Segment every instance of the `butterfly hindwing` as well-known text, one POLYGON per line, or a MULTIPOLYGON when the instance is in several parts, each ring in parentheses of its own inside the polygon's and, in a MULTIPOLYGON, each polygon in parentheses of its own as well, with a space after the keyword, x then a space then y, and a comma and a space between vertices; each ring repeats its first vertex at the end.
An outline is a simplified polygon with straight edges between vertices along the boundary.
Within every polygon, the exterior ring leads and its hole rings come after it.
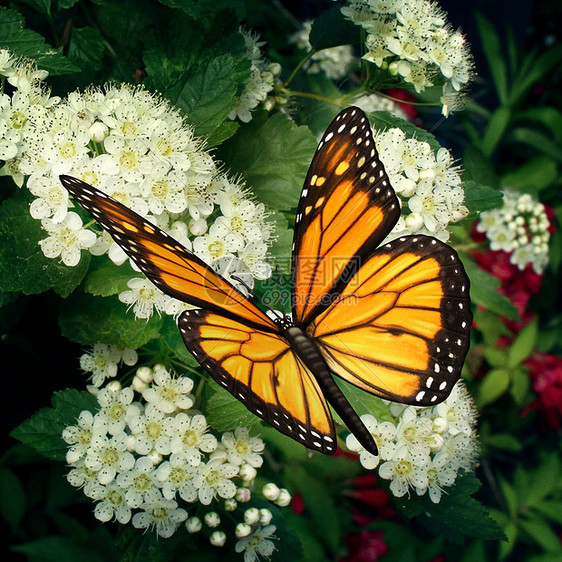
POLYGON ((73 196, 109 233, 150 280, 165 293, 186 303, 218 311, 229 317, 236 317, 268 331, 277 331, 275 324, 240 292, 201 260, 160 229, 139 215, 97 189, 75 178, 68 176, 61 176, 61 181, 65 187, 73 196))
POLYGON ((314 316, 327 306, 356 269, 358 259, 368 256, 388 234, 397 222, 400 214, 400 205, 377 153, 369 122, 363 112, 358 108, 350 107, 339 114, 330 125, 321 140, 306 177, 295 220, 292 273, 293 316, 296 323, 306 326, 314 316))
POLYGON ((195 310, 183 312, 178 321, 179 329, 187 347, 201 365, 212 375, 216 382, 225 388, 251 411, 270 424, 276 429, 308 447, 326 454, 334 454, 336 447, 335 429, 329 408, 314 377, 293 352, 287 342, 278 335, 248 327, 247 325, 204 310, 195 310))
POLYGON ((309 327, 309 334, 316 341, 332 372, 364 390, 393 401, 421 406, 434 405, 447 397, 458 379, 469 345, 469 335, 472 319, 469 296, 469 280, 455 251, 437 239, 420 235, 400 238, 382 246, 365 262, 340 295, 340 300, 317 317, 309 327))

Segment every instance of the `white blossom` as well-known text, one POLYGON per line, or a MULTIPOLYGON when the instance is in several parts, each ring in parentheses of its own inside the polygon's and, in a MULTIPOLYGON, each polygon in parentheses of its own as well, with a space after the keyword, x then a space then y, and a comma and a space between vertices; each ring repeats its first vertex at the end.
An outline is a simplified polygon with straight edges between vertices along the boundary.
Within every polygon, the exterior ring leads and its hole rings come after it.
POLYGON ((276 526, 272 525, 258 528, 249 536, 240 539, 235 546, 236 553, 244 553, 244 562, 255 562, 261 557, 269 558, 273 554, 275 547, 272 539, 276 538, 274 534, 276 530, 276 526))
POLYGON ((140 529, 154 528, 157 534, 163 538, 169 538, 174 534, 180 524, 187 519, 187 512, 183 509, 178 507, 177 501, 166 499, 158 494, 154 494, 150 500, 142 504, 142 511, 133 515, 132 522, 134 527, 140 529))
POLYGON ((521 194, 512 189, 506 188, 503 194, 503 205, 498 208, 481 213, 476 229, 486 234, 491 250, 502 250, 511 254, 510 261, 522 270, 530 263, 535 272, 541 274, 544 270, 549 260, 550 223, 543 204, 539 202, 529 194, 521 194))

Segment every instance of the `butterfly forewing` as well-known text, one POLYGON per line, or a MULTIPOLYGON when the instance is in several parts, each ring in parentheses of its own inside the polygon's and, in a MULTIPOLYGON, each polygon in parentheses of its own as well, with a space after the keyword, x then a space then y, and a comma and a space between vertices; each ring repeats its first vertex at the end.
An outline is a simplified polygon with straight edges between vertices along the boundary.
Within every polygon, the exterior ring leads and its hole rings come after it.
POLYGON ((150 280, 165 293, 186 303, 218 311, 228 317, 243 319, 250 324, 269 331, 277 331, 275 324, 232 285, 216 273, 200 259, 182 246, 170 236, 142 217, 97 189, 75 178, 61 175, 61 181, 65 187, 82 206, 103 226, 150 280))
POLYGON ((400 213, 399 203, 378 156, 368 120, 360 109, 352 107, 341 112, 329 126, 320 143, 307 175, 296 214, 293 252, 292 291, 294 321, 305 327, 315 315, 328 306, 360 265, 382 241, 396 224, 400 213))
POLYGON ((244 323, 228 319, 214 313, 200 310, 182 312, 178 324, 185 344, 200 364, 212 375, 216 382, 228 390, 251 411, 269 423, 276 429, 310 448, 326 454, 334 454, 336 447, 335 429, 328 406, 313 375, 293 352, 288 343, 278 335, 251 328, 244 323))
POLYGON ((333 372, 346 380, 367 391, 393 401, 422 406, 432 405, 445 399, 458 379, 469 345, 469 335, 472 319, 469 296, 469 281, 456 252, 438 240, 425 236, 409 236, 389 242, 373 254, 341 293, 339 301, 316 318, 309 327, 309 333, 315 340, 333 372))

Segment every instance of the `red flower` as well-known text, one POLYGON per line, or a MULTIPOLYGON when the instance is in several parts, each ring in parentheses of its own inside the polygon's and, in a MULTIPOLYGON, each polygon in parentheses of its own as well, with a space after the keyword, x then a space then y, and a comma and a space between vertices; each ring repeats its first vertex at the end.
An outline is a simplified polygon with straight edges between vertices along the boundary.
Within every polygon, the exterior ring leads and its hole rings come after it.
POLYGON ((509 328, 515 332, 519 332, 524 326, 534 318, 534 314, 527 309, 531 297, 539 293, 544 275, 535 273, 530 263, 522 270, 510 262, 511 254, 500 250, 498 251, 487 250, 482 252, 475 252, 473 256, 482 269, 488 272, 501 281, 500 293, 508 297, 519 313, 521 321, 516 322, 504 319, 509 328))
POLYGON ((560 427, 562 418, 562 358, 552 355, 539 353, 536 353, 524 362, 529 368, 529 375, 532 381, 533 390, 537 393, 538 398, 533 404, 529 405, 529 409, 536 409, 541 411, 545 420, 546 424, 549 429, 557 429, 560 427))
POLYGON ((382 556, 387 553, 388 549, 383 537, 383 531, 363 531, 360 533, 346 536, 349 550, 349 556, 345 558, 340 559, 340 562, 375 562, 382 556))
POLYGON ((378 479, 373 473, 369 472, 361 475, 354 479, 353 484, 354 488, 351 494, 355 501, 355 506, 351 509, 354 521, 357 525, 362 526, 366 525, 375 520, 386 519, 391 519, 396 516, 396 512, 390 503, 390 499, 386 490, 378 486, 378 479))

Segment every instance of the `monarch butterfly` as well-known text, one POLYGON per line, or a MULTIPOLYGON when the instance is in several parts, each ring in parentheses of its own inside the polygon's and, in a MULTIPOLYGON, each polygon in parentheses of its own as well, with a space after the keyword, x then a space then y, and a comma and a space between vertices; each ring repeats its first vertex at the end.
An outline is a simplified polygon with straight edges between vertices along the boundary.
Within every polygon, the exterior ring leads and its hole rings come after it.
POLYGON ((335 427, 328 402, 367 450, 377 455, 376 443, 333 379, 331 372, 366 391, 392 401, 426 407, 445 400, 458 378, 468 349, 471 319, 468 278, 455 251, 437 239, 423 235, 405 236, 378 247, 398 221, 401 206, 377 153, 368 120, 361 110, 351 106, 337 115, 323 135, 306 176, 295 219, 291 282, 292 317, 270 318, 231 283, 157 227, 94 187, 67 175, 59 178, 78 203, 93 215, 155 285, 168 295, 200 308, 183 312, 177 322, 187 349, 211 376, 260 418, 310 449, 333 455, 337 447, 335 427))

